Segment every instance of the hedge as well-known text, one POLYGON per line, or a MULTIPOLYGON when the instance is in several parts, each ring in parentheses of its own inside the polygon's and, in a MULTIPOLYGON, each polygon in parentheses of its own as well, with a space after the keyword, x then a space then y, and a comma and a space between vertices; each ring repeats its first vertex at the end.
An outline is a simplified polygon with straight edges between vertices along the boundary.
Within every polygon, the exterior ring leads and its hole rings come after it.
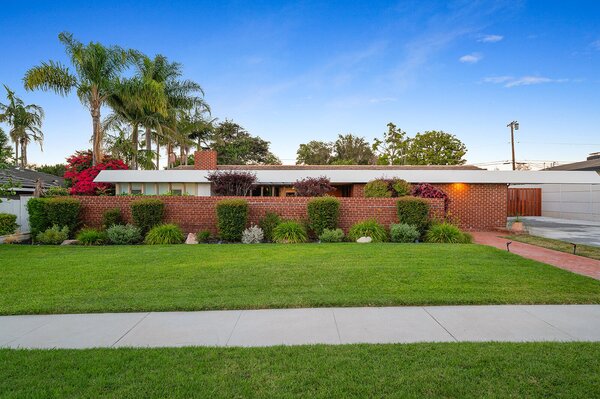
POLYGON ((161 224, 164 216, 165 205, 161 200, 155 199, 142 199, 140 200, 132 201, 130 205, 131 206, 132 218, 135 225, 139 227, 143 235, 144 235, 155 226, 161 224))
POLYGON ((307 209, 309 224, 312 231, 318 236, 322 234, 325 229, 334 230, 337 228, 339 218, 340 202, 336 197, 322 197, 320 198, 315 198, 309 201, 307 205, 307 209))
POLYGON ((46 210, 49 224, 53 226, 57 224, 60 228, 67 226, 71 235, 73 235, 79 226, 80 222, 81 204, 79 200, 72 198, 67 198, 55 197, 55 198, 46 198, 46 210))
POLYGON ((426 231, 429 225, 429 204, 425 200, 413 197, 402 197, 397 202, 397 214, 400 223, 415 226, 420 232, 422 234, 426 231))
POLYGON ((230 199, 218 202, 216 207, 218 227, 220 238, 226 241, 240 241, 248 219, 248 203, 242 199, 230 199))
POLYGON ((26 207, 28 212, 29 218, 29 223, 31 232, 31 236, 35 238, 38 234, 47 230, 51 226, 46 209, 46 204, 49 199, 43 198, 31 198, 27 203, 26 207))
POLYGON ((0 236, 5 235, 14 234, 18 226, 16 222, 16 215, 5 213, 0 213, 0 236))

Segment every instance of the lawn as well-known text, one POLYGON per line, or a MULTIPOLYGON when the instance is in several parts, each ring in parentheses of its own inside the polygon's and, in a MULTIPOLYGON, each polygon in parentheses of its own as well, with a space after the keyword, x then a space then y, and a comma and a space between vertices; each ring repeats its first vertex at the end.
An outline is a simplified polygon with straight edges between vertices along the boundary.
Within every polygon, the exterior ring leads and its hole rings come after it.
POLYGON ((310 397, 345 398, 386 397, 506 398, 511 397, 544 398, 585 398, 600 397, 600 343, 439 343, 437 344, 313 346, 255 348, 182 348, 136 349, 48 350, 0 350, 0 396, 8 398, 34 397, 112 397, 116 398, 141 397, 272 398, 310 397))
MULTIPOLYGON (((523 234, 524 235, 514 235, 505 237, 512 240, 534 245, 567 253, 573 253, 573 244, 564 241, 542 237, 523 234)), ((581 244, 577 244, 576 254, 582 256, 598 260, 600 260, 600 247, 581 244)))
POLYGON ((265 245, 201 245, 77 247, 0 245, 0 314, 25 314, 150 311, 345 306, 542 303, 600 303, 600 282, 489 247, 476 245, 402 244, 374 244, 364 245, 348 244, 265 245))

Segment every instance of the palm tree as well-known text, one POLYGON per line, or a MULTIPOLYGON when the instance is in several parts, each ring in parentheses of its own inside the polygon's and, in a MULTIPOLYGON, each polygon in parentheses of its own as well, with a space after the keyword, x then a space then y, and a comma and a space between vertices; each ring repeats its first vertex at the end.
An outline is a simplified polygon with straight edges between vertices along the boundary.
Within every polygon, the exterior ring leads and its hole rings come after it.
POLYGON ((72 34, 63 32, 58 35, 59 40, 65 47, 66 52, 74 69, 74 74, 65 66, 58 62, 52 61, 44 62, 26 72, 24 79, 24 85, 27 90, 40 89, 46 91, 50 90, 62 95, 66 95, 75 90, 80 100, 90 111, 93 123, 92 148, 94 165, 101 161, 103 132, 101 124, 101 107, 106 104, 109 96, 113 94, 120 79, 121 74, 133 61, 135 55, 133 51, 123 49, 117 46, 106 47, 99 43, 91 42, 85 45, 74 39, 72 34))
POLYGON ((16 96, 15 92, 11 90, 4 84, 7 95, 8 104, 0 103, 0 122, 6 122, 10 127, 9 135, 15 145, 15 165, 20 165, 24 168, 27 164, 27 147, 31 140, 38 142, 42 149, 43 135, 41 128, 44 116, 44 111, 40 106, 33 104, 25 105, 22 99, 16 96), (19 146, 22 152, 19 155, 19 146))

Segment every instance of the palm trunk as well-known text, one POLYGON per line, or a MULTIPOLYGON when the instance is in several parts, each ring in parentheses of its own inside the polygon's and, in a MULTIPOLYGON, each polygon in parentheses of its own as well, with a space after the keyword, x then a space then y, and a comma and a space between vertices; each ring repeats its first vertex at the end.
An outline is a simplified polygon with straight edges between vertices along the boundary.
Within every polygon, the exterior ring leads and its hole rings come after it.
POLYGON ((93 157, 93 165, 96 165, 102 161, 102 138, 101 116, 99 103, 91 106, 91 112, 93 123, 93 134, 92 141, 93 149, 92 147, 93 157))
POLYGON ((15 155, 14 160, 15 166, 18 166, 19 164, 19 141, 17 138, 15 141, 15 155))
POLYGON ((21 144, 21 167, 24 168, 26 167, 27 163, 27 146, 26 144, 22 139, 21 144))
POLYGON ((160 152, 160 146, 159 139, 157 136, 156 145, 156 170, 159 170, 160 152))
POLYGON ((131 139, 132 141, 133 151, 131 163, 132 169, 138 169, 138 147, 139 137, 138 126, 137 124, 133 124, 132 129, 132 134, 131 139))
MULTIPOLYGON (((148 160, 151 160, 152 146, 152 137, 151 128, 147 126, 145 128, 145 146, 148 160)), ((158 161, 157 159, 157 163, 158 165, 158 161)))

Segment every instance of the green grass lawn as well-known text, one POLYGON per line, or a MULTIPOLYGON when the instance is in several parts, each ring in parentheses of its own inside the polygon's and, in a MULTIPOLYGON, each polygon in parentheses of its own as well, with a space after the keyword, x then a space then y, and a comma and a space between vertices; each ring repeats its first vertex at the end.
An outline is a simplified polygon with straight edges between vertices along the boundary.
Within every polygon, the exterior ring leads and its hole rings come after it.
POLYGON ((44 398, 48 397, 85 398, 107 397, 120 398, 139 397, 202 398, 300 398, 433 397, 456 398, 586 398, 600 397, 600 343, 444 343, 439 344, 318 346, 254 348, 95 349, 91 350, 0 350, 0 396, 4 398, 44 398))
POLYGON ((375 244, 363 245, 349 243, 345 244, 268 245, 206 245, 69 247, 0 245, 0 314, 23 314, 231 309, 342 306, 541 303, 600 303, 600 282, 489 247, 476 245, 402 244, 375 244))
MULTIPOLYGON (((567 253, 573 253, 573 246, 569 243, 564 241, 535 236, 524 234, 520 235, 513 235, 505 237, 512 240, 534 245, 567 253)), ((600 260, 600 247, 581 244, 577 244, 576 254, 581 256, 588 257, 593 259, 600 260)))

